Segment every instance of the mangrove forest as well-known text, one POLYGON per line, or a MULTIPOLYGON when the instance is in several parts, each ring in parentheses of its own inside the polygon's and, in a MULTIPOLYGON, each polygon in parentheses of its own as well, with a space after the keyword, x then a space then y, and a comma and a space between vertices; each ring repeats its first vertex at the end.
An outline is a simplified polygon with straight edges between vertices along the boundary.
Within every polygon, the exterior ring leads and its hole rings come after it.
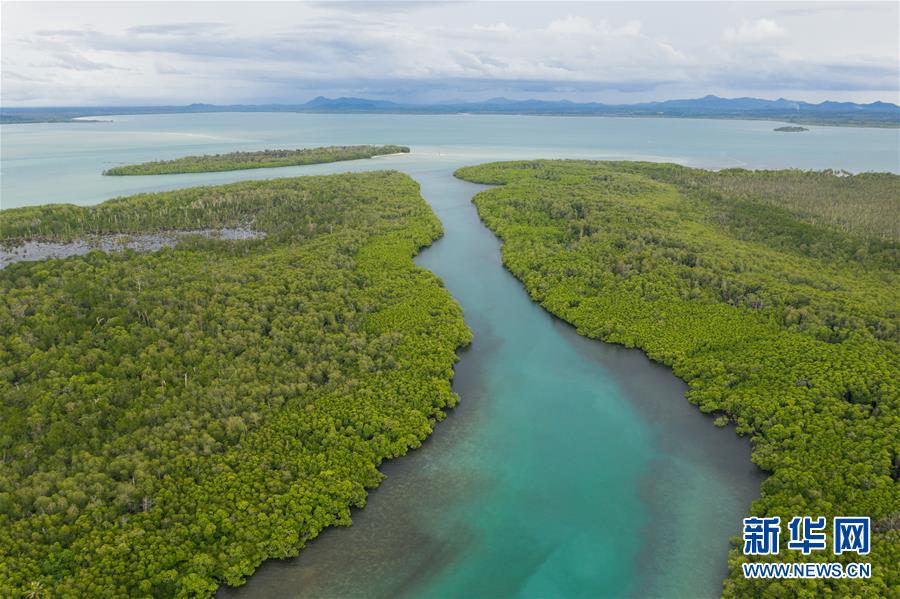
POLYGON ((324 163, 371 158, 377 156, 409 152, 409 147, 393 145, 359 145, 355 146, 333 146, 288 150, 278 149, 256 151, 243 151, 211 155, 187 156, 171 160, 154 161, 139 164, 118 166, 105 170, 103 174, 109 176, 177 174, 211 172, 294 166, 324 163))
POLYGON ((533 299, 586 336, 641 349, 653 360, 669 366, 689 385, 688 399, 722 425, 733 422, 738 433, 752 438, 754 463, 770 474, 747 514, 781 517, 783 523, 795 516, 872 516, 872 547, 869 555, 819 553, 806 556, 782 546, 781 556, 745 557, 737 545, 731 551, 725 597, 890 596, 900 583, 900 351, 899 339, 900 233, 897 228, 900 181, 898 175, 831 172, 726 170, 715 172, 653 162, 519 161, 460 168, 455 174, 464 180, 500 186, 479 193, 474 200, 483 222, 503 240, 503 264, 522 281, 533 299), (756 580, 743 578, 741 562, 750 561, 871 561, 871 579, 756 580))
POLYGON ((92 234, 249 227, 266 235, 238 241, 186 235, 176 245, 153 252, 91 252, 80 257, 13 263, 0 272, 0 587, 6 597, 212 596, 219 584, 240 585, 264 559, 294 556, 325 527, 351 524, 351 509, 364 506, 368 491, 384 478, 377 466, 420 445, 457 399, 450 386, 457 349, 471 339, 459 307, 435 275, 414 265, 412 256, 441 235, 442 227, 410 177, 396 172, 377 172, 279 179, 138 195, 87 207, 56 205, 4 210, 0 235, 7 246, 29 239, 68 241, 92 234))

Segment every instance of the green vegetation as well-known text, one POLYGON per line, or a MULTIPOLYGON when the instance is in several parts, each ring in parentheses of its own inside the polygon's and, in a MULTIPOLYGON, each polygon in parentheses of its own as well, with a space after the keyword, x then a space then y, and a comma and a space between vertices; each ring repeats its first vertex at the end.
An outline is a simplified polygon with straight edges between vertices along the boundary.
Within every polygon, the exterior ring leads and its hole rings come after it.
POLYGON ((350 524, 350 508, 364 506, 368 489, 380 483, 379 463, 418 446, 457 399, 449 387, 456 349, 470 341, 459 307, 434 275, 412 264, 414 254, 441 234, 440 224, 409 177, 392 171, 240 183, 115 199, 95 207, 50 206, 3 211, 3 239, 37 236, 64 241, 82 234, 249 225, 268 234, 262 239, 227 241, 195 236, 155 253, 94 253, 62 260, 14 263, 0 272, 0 595, 18 597, 211 596, 220 582, 238 586, 265 558, 293 556, 326 526, 350 524))
POLYGON ((799 126, 784 126, 772 129, 777 132, 802 132, 810 130, 805 127, 799 126))
POLYGON ((900 586, 900 347, 898 343, 900 254, 896 230, 900 176, 880 174, 845 176, 833 173, 723 171, 716 173, 666 164, 563 161, 497 163, 459 169, 457 176, 470 181, 503 186, 477 194, 475 202, 483 221, 504 240, 503 261, 544 308, 578 327, 579 334, 643 349, 652 360, 668 365, 690 385, 689 399, 719 422, 734 421, 739 433, 753 437, 753 462, 771 474, 749 512, 756 515, 803 516, 870 515, 873 519, 873 545, 870 556, 814 554, 807 558, 783 547, 776 561, 872 561, 873 577, 868 580, 753 581, 744 579, 739 565, 748 559, 733 548, 724 593, 728 597, 887 596, 900 586), (878 226, 875 214, 892 221, 878 226))
POLYGON ((739 209, 730 210, 732 231, 739 235, 767 236, 757 228, 773 227, 764 241, 781 245, 793 243, 803 251, 824 257, 842 248, 834 257, 851 260, 854 252, 895 255, 896 243, 882 244, 881 241, 900 242, 900 176, 888 173, 864 173, 853 176, 844 171, 759 170, 727 169, 715 172, 698 169, 673 168, 669 165, 643 165, 638 174, 647 173, 662 181, 675 184, 715 201, 717 195, 738 201, 739 209), (783 218, 782 210, 787 210, 792 218, 783 218), (794 224, 793 217, 801 221, 794 224))
POLYGON ((113 176, 174 174, 225 171, 305 165, 369 158, 381 155, 410 152, 408 147, 392 145, 376 146, 333 146, 292 150, 269 150, 183 157, 178 159, 119 166, 107 170, 102 174, 113 176))

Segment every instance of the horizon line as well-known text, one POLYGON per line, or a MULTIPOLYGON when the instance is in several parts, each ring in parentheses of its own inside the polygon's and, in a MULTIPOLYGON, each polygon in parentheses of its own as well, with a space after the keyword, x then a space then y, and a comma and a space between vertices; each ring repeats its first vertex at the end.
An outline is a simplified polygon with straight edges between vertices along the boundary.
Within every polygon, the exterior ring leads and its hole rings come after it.
POLYGON ((899 108, 898 104, 890 101, 880 100, 869 102, 862 102, 831 100, 823 100, 819 102, 811 102, 803 100, 794 100, 780 96, 775 99, 755 96, 739 96, 729 97, 710 94, 694 97, 675 97, 666 99, 624 103, 610 103, 599 100, 582 101, 570 100, 565 98, 548 100, 531 97, 522 99, 508 98, 500 95, 477 100, 437 100, 426 102, 407 102, 360 96, 344 95, 331 97, 320 94, 308 99, 295 102, 281 101, 265 101, 221 103, 203 102, 174 103, 98 104, 36 105, 29 106, 15 105, 4 105, 0 99, 0 109, 52 109, 75 108, 141 108, 207 106, 218 107, 241 106, 303 106, 315 100, 360 100, 390 103, 398 106, 425 107, 477 104, 500 100, 513 103, 519 102, 566 103, 577 105, 632 106, 682 101, 692 101, 708 99, 729 100, 756 100, 770 102, 777 102, 781 101, 812 106, 819 106, 823 104, 851 104, 861 106, 869 106, 875 104, 884 104, 899 108))

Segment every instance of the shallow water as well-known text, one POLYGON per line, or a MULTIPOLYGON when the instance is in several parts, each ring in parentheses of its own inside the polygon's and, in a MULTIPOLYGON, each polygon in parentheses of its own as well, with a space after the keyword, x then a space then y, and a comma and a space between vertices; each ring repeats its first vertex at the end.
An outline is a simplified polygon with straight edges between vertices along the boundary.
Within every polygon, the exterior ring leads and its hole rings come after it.
MULTIPOLYGON (((280 113, 216 113, 202 114, 110 116, 108 122, 52 123, 0 126, 0 208, 56 202, 92 203, 118 195, 203 184, 335 171, 334 164, 216 173, 158 176, 102 177, 102 171, 116 165, 207 153, 330 145, 395 144, 410 146, 417 155, 375 158, 379 166, 403 168, 403 164, 426 162, 471 164, 502 159, 559 157, 669 161, 701 167, 797 168, 900 171, 900 147, 897 130, 885 129, 810 126, 802 135, 786 135, 772 130, 781 123, 756 121, 641 118, 506 116, 498 115, 327 115, 280 113)), ((354 169, 342 162, 337 171, 354 169)))
POLYGON ((796 167, 897 170, 897 131, 812 128, 812 135, 782 136, 762 122, 520 117, 373 116, 224 114, 115 117, 115 123, 3 126, 3 207, 52 200, 87 203, 118 194, 254 178, 385 168, 399 169, 414 176, 445 226, 445 236, 417 258, 419 264, 436 272, 463 307, 475 342, 461 354, 454 385, 462 400, 421 449, 383 466, 387 477, 348 529, 328 529, 294 560, 268 562, 243 587, 220 594, 261 597, 326 596, 715 596, 726 572, 728 537, 735 535, 763 477, 750 463, 748 444, 729 429, 719 429, 682 397, 686 387, 663 367, 651 363, 639 352, 588 340, 532 303, 519 283, 501 267, 498 242, 480 222, 469 199, 480 187, 452 178, 455 167, 491 160, 529 157, 652 158, 708 166, 796 167), (103 178, 96 173, 117 161, 136 162, 200 152, 285 147, 289 144, 399 143, 413 146, 413 154, 336 164, 253 171, 155 177, 103 178), (37 176, 52 164, 57 178, 37 176))
POLYGON ((726 570, 727 537, 738 533, 738 521, 757 492, 762 476, 750 463, 749 446, 729 430, 719 429, 682 398, 685 386, 666 369, 649 362, 640 352, 587 340, 531 302, 519 282, 502 268, 497 240, 480 222, 469 198, 481 187, 453 179, 444 168, 413 173, 444 224, 446 236, 419 256, 417 263, 438 273, 463 307, 474 336, 473 346, 462 354, 454 385, 463 400, 422 449, 383 467, 388 479, 371 495, 368 507, 355 513, 352 529, 327 531, 295 560, 268 563, 236 592, 221 592, 224 597, 529 596, 717 595, 726 570), (679 534, 683 549, 670 543, 679 534))

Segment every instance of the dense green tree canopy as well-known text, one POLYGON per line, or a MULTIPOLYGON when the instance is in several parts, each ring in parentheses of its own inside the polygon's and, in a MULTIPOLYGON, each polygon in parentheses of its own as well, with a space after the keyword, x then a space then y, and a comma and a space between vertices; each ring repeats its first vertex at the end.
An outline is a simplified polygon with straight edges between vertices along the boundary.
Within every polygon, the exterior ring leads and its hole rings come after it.
POLYGON ((735 422, 740 433, 753 436, 753 461, 770 474, 750 512, 757 515, 800 516, 872 516, 874 531, 870 556, 815 554, 808 558, 783 548, 778 561, 836 560, 873 562, 873 577, 868 580, 755 581, 743 579, 740 563, 748 559, 733 549, 725 596, 813 597, 829 589, 836 596, 885 596, 900 587, 900 350, 898 345, 900 262, 897 227, 900 198, 897 175, 728 170, 717 173, 668 164, 561 161, 496 163, 460 169, 456 175, 470 181, 503 185, 476 195, 475 202, 483 220, 503 241, 503 263, 523 282, 534 299, 587 336, 643 349, 651 359, 672 367, 690 386, 689 399, 705 411, 735 422))
POLYGON ((292 166, 371 158, 375 156, 409 152, 409 148, 404 146, 390 145, 378 146, 361 145, 357 146, 334 146, 286 150, 281 149, 238 152, 210 155, 188 156, 172 160, 156 161, 132 165, 117 166, 104 171, 104 175, 114 176, 171 174, 209 172, 292 166))
POLYGON ((2 236, 7 244, 26 236, 63 240, 94 232, 129 232, 245 225, 266 233, 266 238, 237 241, 193 237, 154 253, 92 253, 60 260, 15 263, 0 272, 0 596, 210 596, 220 583, 239 585, 265 558, 293 556, 326 526, 350 524, 350 507, 364 505, 368 490, 380 482, 379 463, 419 445, 457 399, 449 387, 456 349, 470 340, 459 308, 434 275, 413 265, 412 256, 442 233, 440 225, 411 179, 394 171, 239 183, 117 199, 94 207, 56 206, 4 211, 2 236))

